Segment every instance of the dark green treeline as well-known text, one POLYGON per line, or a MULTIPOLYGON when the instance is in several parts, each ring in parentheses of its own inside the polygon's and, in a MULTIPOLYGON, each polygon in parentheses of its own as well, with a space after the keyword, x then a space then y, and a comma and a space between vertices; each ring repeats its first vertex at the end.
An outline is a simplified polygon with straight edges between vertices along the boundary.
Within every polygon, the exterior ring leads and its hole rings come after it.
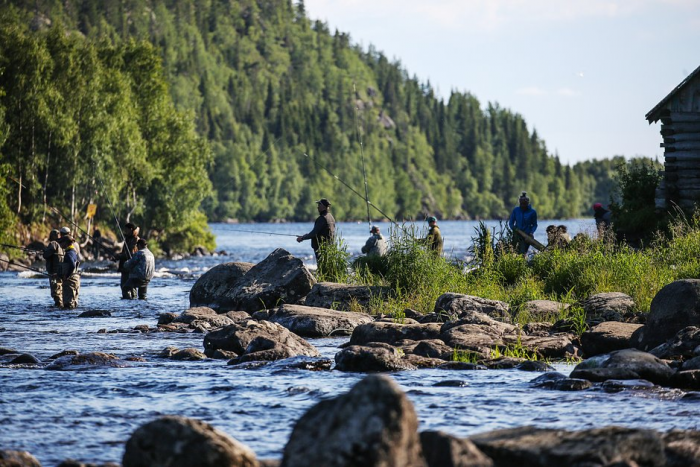
MULTIPOLYGON (((191 142, 197 149, 168 142, 177 149, 170 161, 191 177, 197 177, 205 166, 214 190, 208 192, 208 185, 161 167, 146 171, 145 179, 116 177, 112 190, 116 199, 130 200, 135 185, 141 183, 159 204, 154 208, 147 197, 137 201, 137 213, 155 209, 170 212, 169 196, 176 199, 194 183, 200 188, 186 200, 193 203, 204 195, 203 206, 210 220, 233 218, 242 220, 307 219, 315 213, 314 199, 330 197, 338 219, 360 219, 366 216, 366 202, 333 179, 329 171, 364 194, 361 157, 364 151, 371 201, 394 219, 419 218, 429 213, 448 218, 489 218, 506 216, 522 190, 528 190, 542 218, 565 218, 589 213, 592 201, 607 201, 615 160, 564 166, 520 115, 493 104, 483 105, 471 94, 453 91, 447 99, 438 98, 429 83, 422 82, 372 47, 365 51, 352 43, 348 34, 330 31, 325 23, 309 21, 303 4, 282 0, 169 0, 91 1, 25 0, 2 3, 20 7, 25 21, 40 37, 66 35, 54 28, 59 23, 89 39, 83 42, 72 33, 69 40, 99 56, 102 48, 125 54, 132 49, 153 52, 141 39, 156 47, 173 102, 183 112, 193 112, 197 133, 208 140, 213 162, 209 164, 208 154, 194 134, 176 135, 191 142)), ((118 127, 141 134, 147 152, 149 131, 140 126, 163 122, 147 112, 139 118, 124 117, 132 126, 118 127)), ((123 146, 142 144, 116 129, 110 135, 123 145, 109 144, 115 160, 122 157, 123 146)), ((92 147, 70 157, 100 161, 104 155, 92 147)), ((118 76, 129 76, 134 70, 122 58, 118 76)), ((150 99, 139 87, 130 90, 129 98, 150 99)), ((178 115, 181 125, 188 126, 185 116, 168 111, 166 116, 178 115)), ((62 196, 66 200, 73 186, 63 186, 62 196)), ((19 144, 29 145, 26 134, 19 144)), ((111 165, 124 168, 121 161, 111 165)))

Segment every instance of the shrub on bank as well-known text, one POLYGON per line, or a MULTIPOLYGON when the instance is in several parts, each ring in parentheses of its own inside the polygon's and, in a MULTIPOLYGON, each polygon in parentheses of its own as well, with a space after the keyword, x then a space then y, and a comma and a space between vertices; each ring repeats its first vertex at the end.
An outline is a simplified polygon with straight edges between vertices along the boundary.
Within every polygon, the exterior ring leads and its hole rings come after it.
POLYGON ((413 230, 397 229, 391 232, 390 248, 386 260, 386 273, 379 276, 366 269, 348 279, 355 282, 391 286, 397 293, 388 303, 378 301, 370 306, 369 312, 399 314, 407 307, 423 313, 432 312, 436 299, 445 292, 462 293, 506 302, 510 305, 515 321, 523 324, 530 319, 521 306, 527 301, 542 299, 552 300, 573 305, 558 317, 571 320, 579 334, 585 330, 585 314, 580 306, 583 300, 596 293, 611 292, 622 292, 631 296, 640 311, 648 311, 653 298, 662 287, 677 279, 700 277, 700 220, 694 216, 692 219, 678 218, 671 223, 667 233, 658 233, 654 242, 644 249, 635 249, 625 244, 617 244, 609 235, 598 238, 579 237, 564 249, 548 250, 537 254, 529 261, 503 247, 503 239, 495 239, 486 229, 477 230, 474 250, 478 252, 473 263, 467 265, 455 264, 430 252, 413 230))

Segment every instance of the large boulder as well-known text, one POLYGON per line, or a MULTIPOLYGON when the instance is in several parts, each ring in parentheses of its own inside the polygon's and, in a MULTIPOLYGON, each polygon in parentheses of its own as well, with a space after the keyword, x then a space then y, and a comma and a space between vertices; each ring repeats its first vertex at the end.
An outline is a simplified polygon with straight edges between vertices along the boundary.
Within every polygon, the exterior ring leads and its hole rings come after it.
POLYGON ((465 311, 474 311, 485 314, 493 318, 503 322, 511 322, 510 308, 507 303, 493 300, 485 299, 480 297, 454 293, 445 293, 436 300, 434 312, 439 313, 443 313, 460 317, 465 311))
POLYGON ((554 321, 559 317, 562 311, 570 307, 570 305, 550 300, 532 300, 524 303, 523 308, 529 315, 532 318, 536 320, 544 320, 542 321, 550 320, 554 321))
POLYGON ((688 326, 700 326, 700 279, 684 279, 672 282, 661 289, 656 295, 652 301, 645 326, 636 331, 632 337, 633 346, 642 350, 649 350, 662 344, 669 339, 675 336, 677 332, 688 326))
POLYGON ((267 320, 281 325, 299 336, 310 337, 325 337, 335 335, 351 335, 354 329, 359 325, 373 322, 373 317, 362 313, 338 311, 308 306, 286 304, 272 310, 267 320))
POLYGON ((237 283, 229 293, 233 300, 233 309, 250 312, 273 308, 282 304, 296 304, 309 293, 315 281, 312 275, 300 259, 294 257, 287 251, 281 248, 275 250, 265 259, 250 269, 237 283))
POLYGON ((61 370, 65 371, 74 370, 82 370, 91 368, 108 367, 130 367, 129 363, 120 359, 116 355, 99 352, 91 352, 74 355, 65 355, 58 358, 50 365, 45 368, 48 370, 61 370))
POLYGON ((246 446, 204 422, 177 416, 166 416, 146 424, 137 429, 127 441, 122 461, 123 467, 258 467, 255 453, 246 446))
POLYGON ((532 336, 513 334, 504 336, 503 340, 505 344, 516 348, 521 347, 525 350, 535 353, 544 358, 553 358, 557 359, 577 356, 577 349, 572 342, 573 335, 565 333, 559 333, 546 336, 532 336))
POLYGON ((218 328, 233 324, 236 322, 226 315, 220 315, 210 307, 201 307, 194 307, 187 310, 175 318, 172 322, 179 323, 184 323, 190 325, 191 328, 200 329, 205 329, 218 328))
POLYGON ((271 360, 301 355, 315 357, 319 356, 318 351, 310 343, 278 324, 265 321, 248 321, 241 323, 233 324, 207 334, 204 339, 204 353, 212 359, 217 350, 231 351, 240 356, 249 354, 246 360, 271 360), (271 358, 274 354, 278 358, 271 358))
POLYGON ((666 467, 679 467, 692 466, 697 467, 700 463, 700 431, 694 430, 678 430, 674 429, 662 435, 663 440, 665 444, 666 462, 666 467))
POLYGON ((251 263, 237 262, 230 262, 215 266, 200 277, 193 286, 190 292, 190 307, 198 307, 202 306, 209 307, 215 310, 223 311, 234 310, 237 302, 232 292, 240 279, 255 265, 251 263))
POLYGON ((493 461, 484 454, 468 439, 458 438, 440 431, 425 431, 420 433, 420 439, 424 456, 429 467, 493 467, 493 461))
POLYGON ((452 348, 459 350, 477 354, 481 358, 490 358, 492 349, 497 346, 504 347, 503 333, 499 330, 491 326, 479 324, 462 324, 462 325, 450 328, 446 331, 441 333, 440 338, 447 345, 452 348))
POLYGON ((352 333, 350 341, 350 345, 362 345, 373 342, 381 342, 394 345, 397 341, 408 340, 418 341, 428 339, 435 339, 439 338, 441 325, 439 323, 417 324, 401 324, 393 322, 371 322, 373 323, 362 324, 356 327, 352 333))
POLYGON ((583 352, 588 357, 609 353, 616 350, 626 349, 631 347, 630 340, 633 333, 639 329, 642 325, 638 324, 626 323, 614 321, 605 321, 583 333, 581 337, 581 341, 583 352))
POLYGON ((381 343, 371 343, 366 345, 352 345, 343 349, 335 355, 335 359, 336 365, 335 369, 339 371, 352 372, 385 372, 394 371, 415 370, 416 367, 402 358, 397 349, 387 344, 381 343))
POLYGON ((308 306, 340 310, 345 310, 356 309, 356 304, 368 309, 371 299, 385 300, 392 292, 390 287, 359 285, 353 285, 325 282, 315 283, 306 298, 304 304, 308 306))
POLYGON ((526 466, 530 467, 573 466, 633 465, 648 466, 665 466, 664 444, 659 434, 653 430, 613 427, 570 432, 563 430, 526 427, 498 430, 473 436, 469 438, 480 450, 492 459, 497 466, 526 466))
POLYGON ((347 394, 319 402, 298 420, 283 453, 282 467, 332 466, 337 467, 363 466, 384 467, 423 467, 427 465, 422 455, 420 439, 417 432, 418 420, 412 404, 398 386, 387 376, 371 375, 359 382, 347 394))
POLYGON ((674 372, 667 364, 651 354, 634 349, 625 349, 587 359, 576 366, 570 375, 571 378, 580 378, 596 382, 600 382, 612 379, 626 380, 631 379, 645 379, 654 383, 662 385, 668 382, 674 372))

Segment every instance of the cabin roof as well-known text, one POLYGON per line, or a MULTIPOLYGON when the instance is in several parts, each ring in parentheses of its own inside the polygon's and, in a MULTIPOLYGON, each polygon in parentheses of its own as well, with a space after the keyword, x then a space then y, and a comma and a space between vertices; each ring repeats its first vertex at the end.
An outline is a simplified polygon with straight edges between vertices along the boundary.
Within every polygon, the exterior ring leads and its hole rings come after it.
POLYGON ((648 120, 650 124, 658 121, 661 117, 661 112, 670 99, 682 89, 689 83, 697 76, 700 76, 700 66, 691 73, 678 85, 663 99, 652 109, 646 114, 645 118, 648 120))

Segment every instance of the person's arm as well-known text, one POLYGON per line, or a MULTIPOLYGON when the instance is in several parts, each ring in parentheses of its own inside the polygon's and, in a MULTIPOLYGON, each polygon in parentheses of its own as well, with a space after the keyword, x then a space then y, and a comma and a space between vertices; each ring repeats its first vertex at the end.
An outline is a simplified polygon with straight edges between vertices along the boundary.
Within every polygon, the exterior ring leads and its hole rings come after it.
POLYGON ((366 244, 361 248, 361 252, 365 254, 369 252, 374 246, 377 240, 374 236, 371 236, 366 242, 366 244))
POLYGON ((534 234, 538 226, 537 217, 537 212, 533 210, 532 219, 532 224, 531 222, 532 227, 531 234, 534 234))
POLYGON ((131 271, 136 268, 138 264, 141 260, 140 259, 143 255, 138 252, 137 252, 123 265, 123 269, 126 271, 131 271))
POLYGON ((43 256, 44 259, 47 260, 52 257, 55 253, 54 242, 50 242, 48 247, 44 249, 43 256))
POLYGON ((514 230, 515 222, 515 209, 513 209, 509 218, 508 225, 511 230, 514 230))
POLYGON ((327 219, 323 216, 319 216, 316 220, 313 229, 308 233, 302 236, 302 240, 307 240, 319 235, 327 225, 327 219))

